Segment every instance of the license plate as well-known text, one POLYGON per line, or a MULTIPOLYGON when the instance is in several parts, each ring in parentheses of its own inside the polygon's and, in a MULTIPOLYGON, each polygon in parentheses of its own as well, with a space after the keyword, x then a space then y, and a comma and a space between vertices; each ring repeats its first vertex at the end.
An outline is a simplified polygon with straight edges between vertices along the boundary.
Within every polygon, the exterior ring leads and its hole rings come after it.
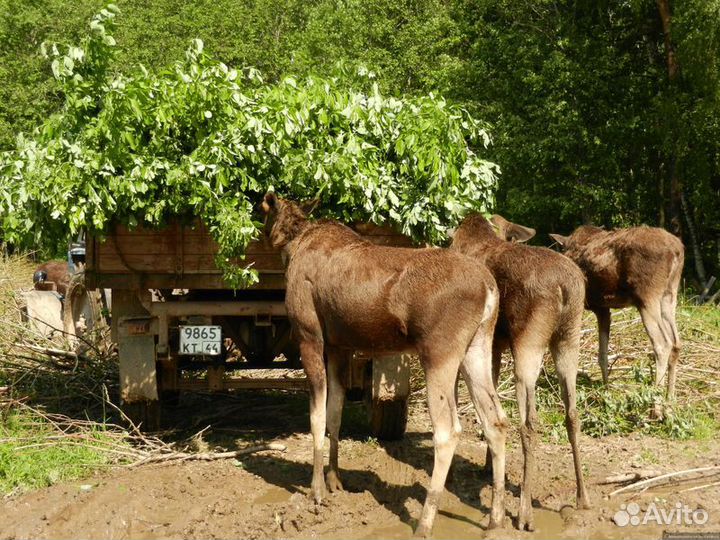
POLYGON ((220 326, 179 326, 180 338, 179 354, 184 355, 219 355, 221 352, 222 334, 220 326))

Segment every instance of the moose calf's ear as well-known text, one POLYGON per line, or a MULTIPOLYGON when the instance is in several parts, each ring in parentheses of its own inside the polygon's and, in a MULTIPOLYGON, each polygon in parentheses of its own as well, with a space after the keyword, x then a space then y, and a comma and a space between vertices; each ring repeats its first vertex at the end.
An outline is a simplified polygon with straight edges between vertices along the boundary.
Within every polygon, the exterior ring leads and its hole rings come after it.
POLYGON ((495 214, 489 220, 499 234, 499 236, 505 240, 515 242, 525 242, 534 237, 536 233, 535 229, 516 224, 509 221, 499 215, 495 214))
POLYGON ((277 198, 274 192, 267 192, 261 205, 264 212, 267 213, 272 209, 276 208, 277 204, 277 198))
POLYGON ((569 238, 568 236, 565 236, 553 233, 549 233, 549 236, 562 247, 565 247, 569 238))
POLYGON ((512 223, 506 232, 508 239, 509 240, 522 243, 522 242, 526 242, 532 238, 537 234, 535 229, 512 223))

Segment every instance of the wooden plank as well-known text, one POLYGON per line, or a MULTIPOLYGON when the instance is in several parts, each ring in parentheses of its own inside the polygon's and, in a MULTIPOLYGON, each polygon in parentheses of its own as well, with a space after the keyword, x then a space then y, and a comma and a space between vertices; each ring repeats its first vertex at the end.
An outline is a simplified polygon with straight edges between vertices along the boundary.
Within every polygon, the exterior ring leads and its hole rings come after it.
MULTIPOLYGON (((181 276, 170 274, 132 274, 127 272, 113 273, 95 273, 92 278, 96 288, 123 289, 172 289, 176 288, 193 289, 230 289, 229 285, 224 281, 221 272, 217 271, 214 273, 185 275, 181 276)), ((261 272, 259 283, 252 286, 249 290, 285 290, 285 285, 284 273, 277 273, 261 272)))
MULTIPOLYGON (((123 237, 117 236, 102 240, 98 245, 101 252, 120 252, 124 254, 155 253, 174 254, 178 252, 178 240, 182 238, 182 251, 188 253, 204 253, 215 254, 218 250, 218 244, 208 235, 201 236, 161 235, 137 234, 123 237)), ((279 251, 259 240, 250 242, 245 253, 252 254, 256 253, 263 254, 277 253, 279 251)))
POLYGON ((123 403, 131 403, 158 399, 155 359, 155 339, 153 335, 125 336, 121 335, 118 344, 118 349, 120 384, 120 393, 123 403))
MULTIPOLYGON (((131 230, 119 225, 115 229, 112 237, 102 239, 90 238, 88 244, 92 246, 87 262, 87 278, 93 287, 118 288, 178 288, 227 289, 214 260, 218 247, 203 224, 198 220, 194 226, 173 224, 163 229, 154 229, 141 227, 131 230)), ((244 267, 250 264, 261 273, 261 282, 253 289, 284 289, 284 266, 280 252, 267 244, 264 238, 251 243, 246 252, 246 259, 237 262, 244 267), (281 276, 268 277, 268 275, 281 274, 281 276)), ((379 245, 413 247, 411 239, 396 232, 389 228, 367 223, 358 223, 353 227, 370 241, 379 245)))
POLYGON ((173 317, 194 316, 249 316, 258 314, 285 317, 287 313, 284 301, 246 301, 239 298, 233 301, 197 301, 167 302, 152 302, 149 308, 151 315, 157 316, 163 314, 173 317))
POLYGON ((209 391, 216 391, 224 389, 224 385, 225 365, 214 365, 208 367, 206 381, 207 379, 207 387, 209 391))
POLYGON ((114 227, 113 232, 116 236, 124 236, 149 235, 168 235, 173 236, 176 234, 175 227, 178 226, 183 228, 186 235, 191 236, 189 235, 207 236, 209 233, 207 228, 200 220, 196 220, 193 224, 177 225, 179 222, 174 222, 166 227, 158 228, 139 226, 135 228, 131 229, 123 225, 119 224, 114 227))
POLYGON ((180 252, 196 254, 205 254, 214 255, 218 250, 218 246, 210 236, 204 236, 182 237, 182 250, 177 249, 181 236, 152 235, 138 234, 140 235, 109 238, 99 246, 102 254, 119 252, 125 255, 129 255, 153 253, 174 255, 180 252))
POLYGON ((387 246, 394 247, 404 247, 413 248, 414 246, 412 240, 404 236, 400 236, 376 235, 370 236, 364 236, 365 239, 377 245, 387 246))
POLYGON ((144 273, 156 271, 171 272, 174 267, 174 257, 170 255, 156 254, 148 254, 120 256, 116 253, 109 253, 101 255, 97 270, 99 272, 123 273, 121 272, 131 273, 135 272, 140 273, 144 273))
MULTIPOLYGON (((186 275, 212 273, 219 272, 216 266, 213 255, 185 253, 181 260, 181 265, 179 269, 175 255, 158 253, 124 254, 120 255, 116 252, 107 252, 100 255, 100 262, 95 269, 98 273, 168 273, 186 275)), ((267 254, 249 254, 245 259, 237 263, 242 266, 253 264, 254 268, 260 271, 269 270, 285 271, 281 256, 277 253, 269 253, 267 254)))

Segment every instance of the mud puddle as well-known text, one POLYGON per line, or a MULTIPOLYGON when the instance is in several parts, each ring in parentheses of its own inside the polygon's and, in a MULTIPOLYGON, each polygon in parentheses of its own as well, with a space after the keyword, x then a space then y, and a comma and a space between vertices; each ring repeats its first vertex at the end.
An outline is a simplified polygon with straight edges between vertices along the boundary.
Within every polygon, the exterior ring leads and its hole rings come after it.
MULTIPOLYGON (((287 445, 287 453, 257 453, 238 462, 180 463, 132 469, 113 469, 81 481, 66 483, 0 501, 0 539, 48 538, 149 539, 275 538, 360 539, 409 539, 420 513, 434 458, 426 411, 414 410, 407 435, 401 442, 379 444, 349 422, 342 432, 340 463, 345 491, 331 495, 318 507, 307 498, 311 476, 312 441, 308 433, 307 400, 269 395, 254 417, 250 406, 240 418, 231 419, 203 433, 209 449, 230 449, 255 440, 275 440, 287 445), (278 414, 269 416, 267 407, 278 401, 278 414), (232 439, 238 433, 249 434, 242 441, 232 439), (90 491, 79 489, 82 484, 93 485, 90 491)), ((536 452, 537 473, 533 494, 536 531, 530 533, 515 529, 522 465, 517 433, 510 434, 507 454, 506 519, 503 528, 487 531, 490 496, 489 477, 482 472, 486 448, 470 424, 466 425, 454 462, 454 478, 448 484, 435 525, 434 538, 542 539, 547 538, 661 538, 664 531, 703 532, 720 531, 720 486, 687 492, 679 492, 698 483, 607 497, 619 485, 599 485, 604 478, 644 467, 666 472, 720 464, 720 441, 668 441, 639 436, 596 439, 581 436, 581 452, 593 509, 574 510, 575 484, 569 445, 542 442, 536 452), (644 513, 652 503, 669 511, 680 503, 693 509, 703 508, 710 517, 703 526, 615 525, 613 516, 631 501, 644 513)))
MULTIPOLYGON (((486 520, 486 514, 477 509, 461 503, 449 504, 439 511, 434 528, 433 537, 463 540, 476 539, 484 535, 484 527, 480 524, 486 520)), ((375 527, 368 530, 350 528, 342 531, 342 537, 355 538, 366 540, 379 538, 394 540, 404 540, 412 538, 413 530, 409 524, 400 522, 395 524, 375 527)), ((561 538, 564 528, 563 518, 557 513, 545 510, 538 510, 535 515, 536 529, 535 533, 542 538, 561 538)), ((337 535, 329 535, 321 538, 329 540, 337 537, 337 535)))

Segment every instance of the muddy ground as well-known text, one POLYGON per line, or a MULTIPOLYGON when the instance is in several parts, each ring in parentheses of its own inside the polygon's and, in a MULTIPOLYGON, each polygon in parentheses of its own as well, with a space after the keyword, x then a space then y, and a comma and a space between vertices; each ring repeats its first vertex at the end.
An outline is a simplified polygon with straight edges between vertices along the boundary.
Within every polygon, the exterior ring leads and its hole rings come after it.
MULTIPOLYGON (((231 399, 183 402, 171 415, 188 429, 204 427, 205 418, 216 417, 198 445, 214 450, 236 448, 260 439, 284 442, 288 451, 256 453, 240 461, 190 462, 136 468, 111 468, 82 480, 8 498, 0 502, 0 539, 37 538, 259 538, 408 538, 419 515, 434 456, 428 418, 421 399, 413 403, 407 436, 403 441, 385 444, 367 438, 360 404, 346 405, 340 460, 346 492, 330 495, 326 503, 318 507, 307 498, 311 474, 311 439, 308 433, 307 397, 301 394, 240 393, 231 399)), ((720 532, 720 486, 681 492, 698 484, 687 483, 627 496, 606 497, 618 485, 598 485, 607 476, 642 469, 666 472, 720 464, 720 441, 671 441, 638 436, 615 436, 599 439, 581 436, 582 452, 593 509, 580 511, 573 509, 575 490, 569 445, 541 442, 537 456, 538 474, 534 492, 536 527, 534 534, 514 529, 522 462, 517 432, 510 434, 508 451, 507 516, 503 529, 486 531, 490 498, 489 478, 481 472, 486 453, 472 414, 464 415, 465 428, 455 459, 454 478, 449 482, 433 536, 437 538, 661 538, 663 531, 720 532), (705 508, 710 520, 701 526, 651 524, 620 527, 611 520, 622 504, 638 502, 642 514, 651 503, 669 512, 680 502, 692 509, 705 508)), ((184 438, 188 432, 177 432, 166 437, 184 438)), ((702 483, 718 482, 719 476, 702 483)))

